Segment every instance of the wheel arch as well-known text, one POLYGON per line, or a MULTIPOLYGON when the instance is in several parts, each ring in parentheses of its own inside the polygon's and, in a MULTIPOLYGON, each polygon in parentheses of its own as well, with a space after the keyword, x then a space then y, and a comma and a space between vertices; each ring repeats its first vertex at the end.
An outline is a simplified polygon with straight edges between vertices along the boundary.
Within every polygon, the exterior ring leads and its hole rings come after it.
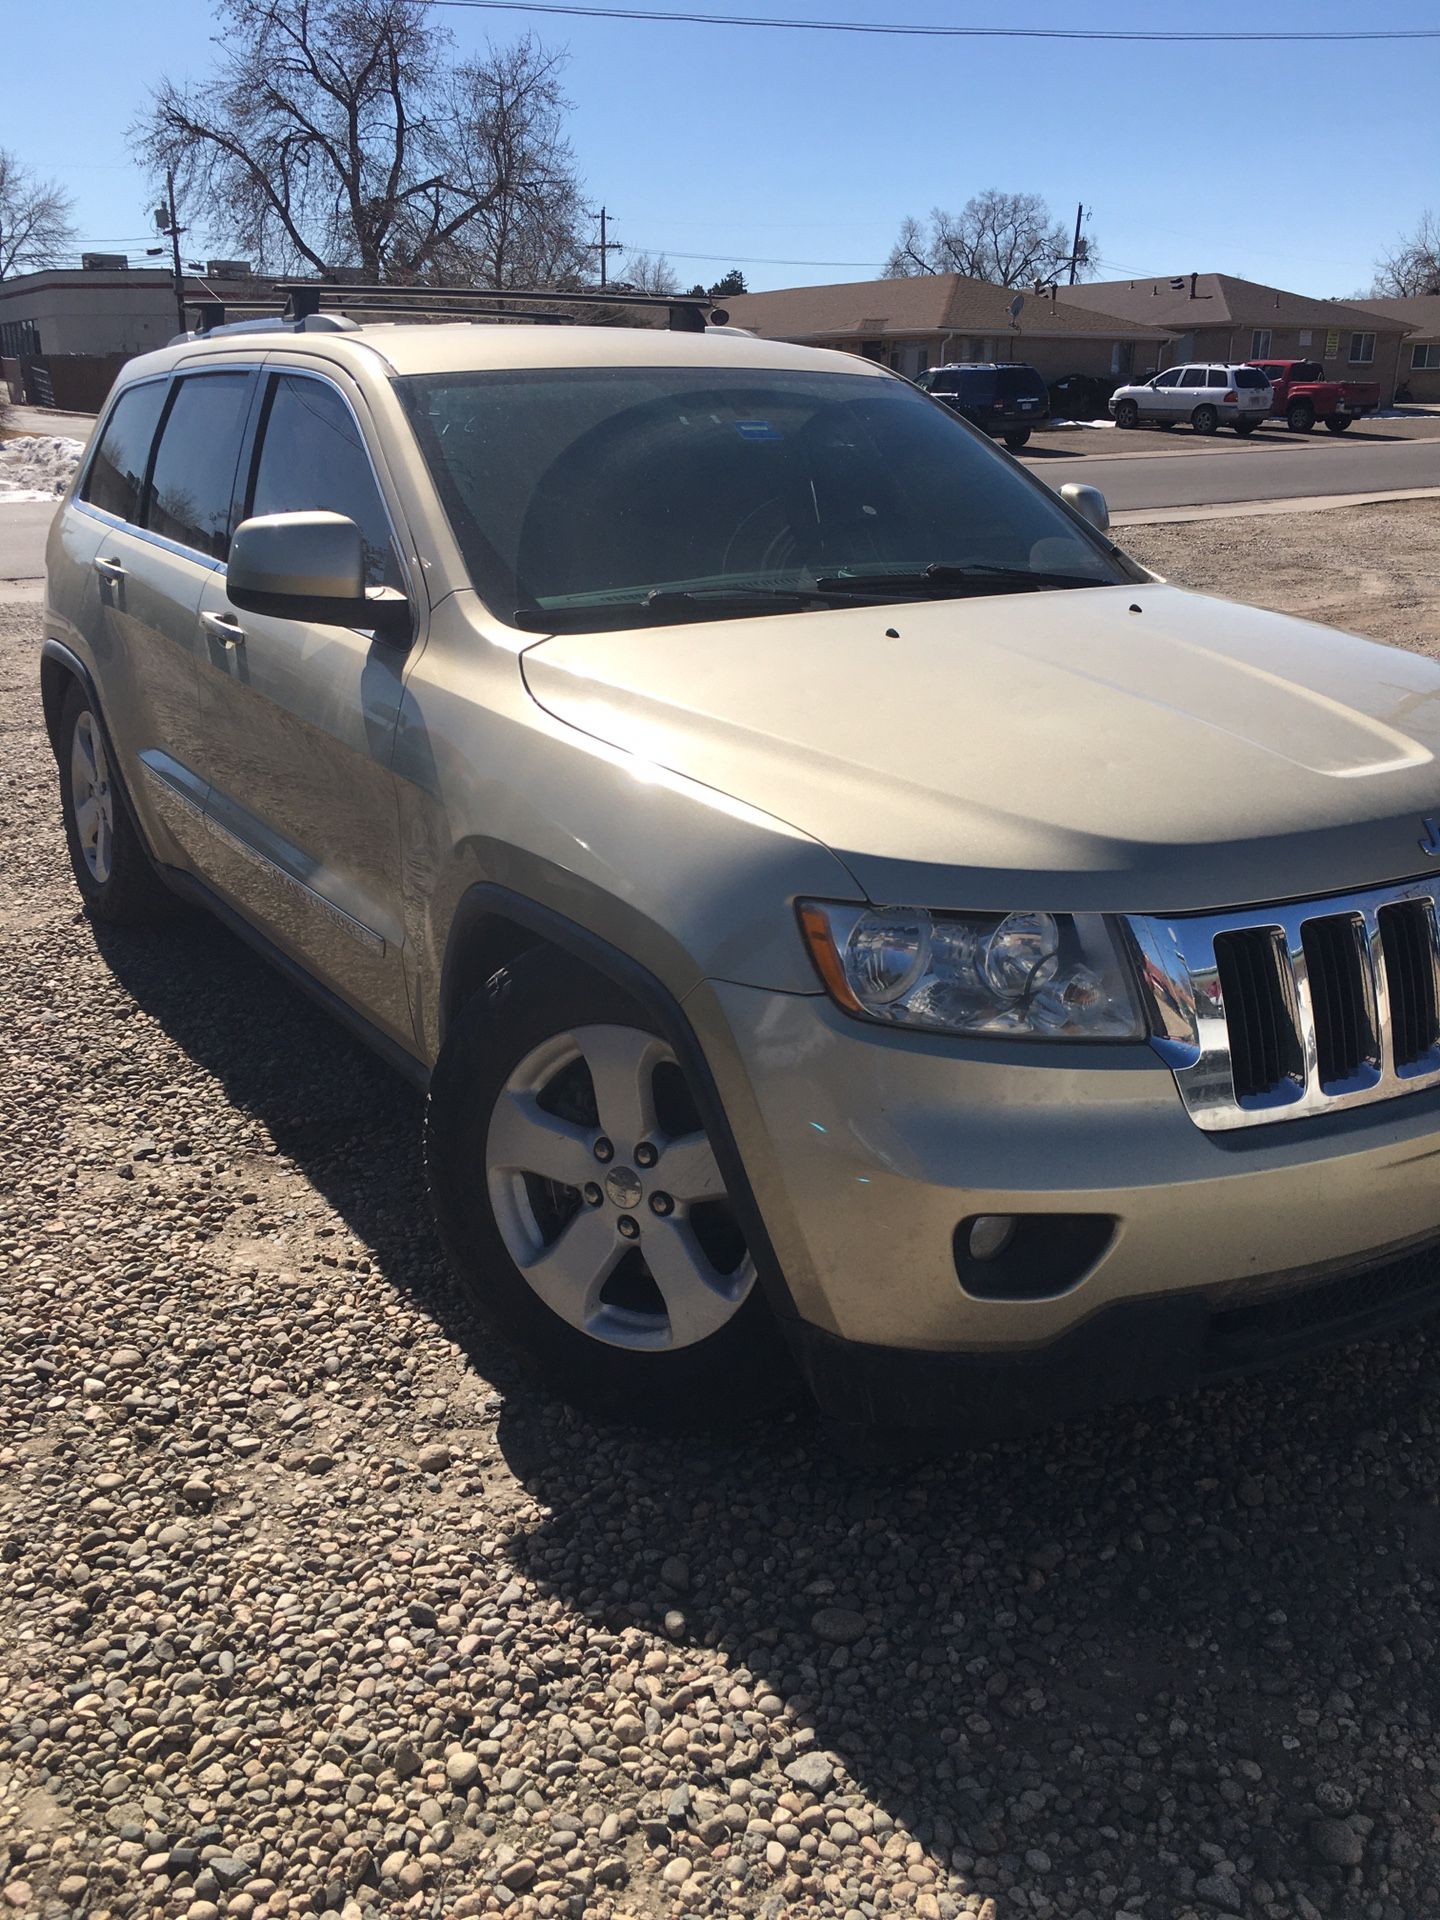
POLYGON ((461 1008, 502 969, 529 953, 546 950, 562 953, 621 989, 651 1016, 685 1072, 757 1266, 760 1282, 775 1314, 782 1322, 800 1317, 770 1239, 708 1059, 679 999, 655 974, 608 941, 562 913, 498 883, 482 882, 471 887, 462 897, 453 916, 440 980, 440 1042, 461 1008))
POLYGON ((40 682, 43 718, 52 750, 57 750, 61 715, 71 684, 79 684, 104 723, 104 717, 95 685, 89 670, 80 658, 52 637, 43 642, 40 666, 40 682))

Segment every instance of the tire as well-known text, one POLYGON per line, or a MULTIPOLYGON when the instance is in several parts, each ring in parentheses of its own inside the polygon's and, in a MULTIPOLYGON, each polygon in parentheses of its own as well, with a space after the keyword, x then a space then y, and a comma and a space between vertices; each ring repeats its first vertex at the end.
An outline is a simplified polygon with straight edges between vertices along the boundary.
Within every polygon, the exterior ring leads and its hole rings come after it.
POLYGON ((1135 401, 1126 399, 1116 405, 1114 417, 1116 426, 1123 429, 1132 429, 1138 427, 1140 420, 1139 407, 1135 401))
POLYGON ((1316 416, 1314 406, 1308 400, 1297 400, 1289 406, 1286 413, 1286 424, 1290 431, 1300 433, 1310 433, 1315 425, 1316 416))
POLYGON ((1238 437, 1248 437, 1258 431, 1263 422, 1256 420, 1237 420, 1234 424, 1234 431, 1238 437))
POLYGON ((1354 416, 1333 414, 1325 418, 1324 425, 1333 434, 1341 434, 1349 430, 1353 423, 1354 416))
POLYGON ((1216 408, 1207 404, 1202 404, 1193 411, 1191 418, 1194 430, 1199 434, 1207 436, 1216 434, 1219 424, 1219 415, 1216 408))
POLYGON ((565 1398, 602 1417, 653 1427, 701 1426, 776 1405, 793 1383, 788 1358, 682 1070, 650 1015, 614 985, 563 954, 545 949, 521 957, 458 1014, 433 1076, 426 1114, 426 1168, 441 1234, 458 1281, 484 1315, 532 1359, 565 1398), (663 1294, 649 1263, 664 1252, 663 1294))
POLYGON ((108 736, 87 692, 78 681, 73 681, 62 705, 56 752, 65 836, 76 883, 89 914, 95 921, 114 926, 144 926, 171 917, 175 901, 156 873, 136 827, 118 774, 108 736))
POLYGON ((1004 442, 1008 450, 1015 452, 1023 448, 1031 438, 1031 429, 1027 428, 1008 432, 1003 435, 1004 442))

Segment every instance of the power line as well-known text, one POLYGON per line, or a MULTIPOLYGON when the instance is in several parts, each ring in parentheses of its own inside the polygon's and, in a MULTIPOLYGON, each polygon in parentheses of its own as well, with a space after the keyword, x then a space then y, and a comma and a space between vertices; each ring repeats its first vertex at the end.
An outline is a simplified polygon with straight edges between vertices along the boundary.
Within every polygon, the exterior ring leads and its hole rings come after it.
POLYGON ((682 251, 667 247, 632 247, 634 253, 662 254, 669 258, 735 266, 748 265, 766 265, 866 269, 875 267, 874 258, 865 262, 742 256, 729 253, 712 255, 682 251))
POLYGON ((568 17, 642 22, 947 39, 1025 39, 1116 43, 1324 43, 1440 40, 1440 28, 1263 31, 1207 30, 1158 31, 996 26, 951 26, 753 16, 693 11, 659 11, 636 8, 562 3, 558 0, 431 0, 434 5, 468 10, 505 11, 568 17))

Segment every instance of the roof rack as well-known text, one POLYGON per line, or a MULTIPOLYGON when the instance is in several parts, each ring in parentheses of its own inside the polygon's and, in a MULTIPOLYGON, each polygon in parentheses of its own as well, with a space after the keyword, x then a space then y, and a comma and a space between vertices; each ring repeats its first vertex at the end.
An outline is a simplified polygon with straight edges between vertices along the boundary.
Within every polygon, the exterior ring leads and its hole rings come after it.
POLYGON ((274 282, 273 300, 228 302, 215 299, 193 302, 201 335, 218 331, 287 329, 295 331, 348 330, 358 324, 340 309, 357 306, 368 314, 435 315, 464 319, 549 324, 574 323, 575 314, 547 310, 559 307, 664 308, 670 330, 703 332, 708 324, 725 325, 729 317, 706 296, 630 294, 612 291, 580 292, 534 289, 438 288, 307 280, 274 282), (231 313, 255 314, 255 320, 231 321, 231 313))

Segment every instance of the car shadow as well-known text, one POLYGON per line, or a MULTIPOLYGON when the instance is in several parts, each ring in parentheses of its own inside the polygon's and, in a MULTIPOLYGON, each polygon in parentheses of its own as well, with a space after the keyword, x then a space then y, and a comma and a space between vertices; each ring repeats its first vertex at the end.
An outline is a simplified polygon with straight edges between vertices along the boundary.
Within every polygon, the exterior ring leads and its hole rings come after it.
POLYGON ((418 1096, 225 930, 195 914, 158 939, 96 928, 96 939, 117 980, 319 1191, 368 1251, 375 1275, 417 1304, 504 1395, 497 1437, 505 1461, 537 1505, 504 1549, 518 1576, 608 1635, 637 1630, 676 1647, 691 1701, 719 1688, 743 1737, 726 1749, 714 1715, 673 1766, 718 1803, 767 1784, 811 1742, 835 1769, 981 1894, 1018 1884, 1067 1905, 1076 1884, 1158 1896, 1178 1912, 1219 1846, 1238 1878, 1233 1911, 1253 1911, 1256 1881, 1302 1889, 1330 1915, 1383 1868, 1418 1887, 1412 1834, 1439 1805, 1416 1783, 1410 1812, 1408 1761, 1376 1758, 1380 1729, 1440 1716, 1440 1637, 1432 1602, 1440 1572, 1440 1528, 1429 1447, 1440 1365, 1424 1333, 1318 1357, 1299 1367, 1172 1401, 1114 1409, 1033 1438, 893 1465, 841 1452, 818 1422, 799 1410, 721 1434, 658 1437, 600 1425, 554 1401, 475 1318, 449 1282, 425 1201, 418 1096), (1364 1873, 1317 1861, 1308 1840, 1332 1782, 1375 1827, 1364 1873))

